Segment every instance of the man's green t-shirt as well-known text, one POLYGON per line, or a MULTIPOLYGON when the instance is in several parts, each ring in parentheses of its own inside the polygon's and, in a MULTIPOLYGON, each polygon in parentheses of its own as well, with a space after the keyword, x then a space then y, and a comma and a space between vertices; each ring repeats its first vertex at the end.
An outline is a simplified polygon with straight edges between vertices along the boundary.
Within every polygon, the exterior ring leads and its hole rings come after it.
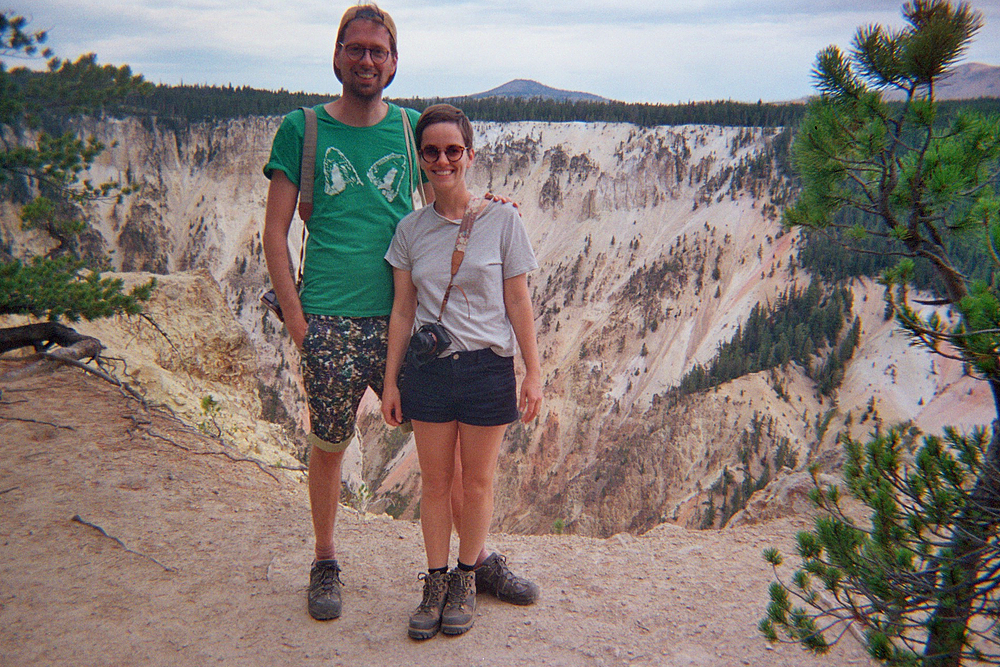
MULTIPOLYGON (((317 148, 314 189, 314 209, 309 221, 302 289, 300 293, 304 313, 352 317, 386 316, 390 313, 393 299, 392 270, 384 258, 399 220, 412 210, 411 178, 400 108, 390 103, 386 117, 372 127, 352 127, 333 119, 320 104, 315 107, 317 118, 317 148)), ((304 127, 304 112, 297 110, 285 116, 276 134, 264 173, 269 179, 275 170, 283 171, 291 182, 298 185, 304 127)), ((408 109, 412 125, 416 125, 419 113, 408 109)))

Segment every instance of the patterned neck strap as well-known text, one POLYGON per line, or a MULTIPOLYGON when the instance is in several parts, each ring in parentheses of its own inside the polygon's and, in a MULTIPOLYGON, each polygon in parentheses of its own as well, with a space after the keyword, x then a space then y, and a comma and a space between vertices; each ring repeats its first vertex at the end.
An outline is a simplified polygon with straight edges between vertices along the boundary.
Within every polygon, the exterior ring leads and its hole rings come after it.
POLYGON ((474 223, 490 202, 484 198, 477 206, 473 205, 474 199, 469 202, 461 222, 451 262, 451 278, 445 292, 438 318, 440 323, 446 305, 448 301, 455 277, 464 258, 465 252, 474 223))

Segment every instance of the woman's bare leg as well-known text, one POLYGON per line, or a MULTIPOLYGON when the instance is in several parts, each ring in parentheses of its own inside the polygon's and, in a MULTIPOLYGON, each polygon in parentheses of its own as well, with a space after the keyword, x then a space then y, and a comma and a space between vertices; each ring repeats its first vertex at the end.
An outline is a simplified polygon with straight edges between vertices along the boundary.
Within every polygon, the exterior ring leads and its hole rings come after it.
POLYGON ((454 471, 455 445, 458 428, 458 422, 434 423, 412 420, 421 473, 421 522, 428 569, 447 567, 452 527, 452 480, 454 471))
POLYGON ((463 496, 461 523, 459 527, 460 543, 458 560, 467 565, 474 565, 479 562, 492 519, 494 502, 493 485, 498 454, 507 425, 486 427, 458 424, 461 441, 460 453, 461 457, 463 496))

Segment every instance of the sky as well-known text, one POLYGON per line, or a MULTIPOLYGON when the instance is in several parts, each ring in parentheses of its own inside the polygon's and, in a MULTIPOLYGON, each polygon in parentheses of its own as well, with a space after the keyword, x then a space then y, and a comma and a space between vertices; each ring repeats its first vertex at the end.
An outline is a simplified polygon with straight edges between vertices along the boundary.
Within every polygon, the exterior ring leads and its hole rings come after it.
MULTIPOLYGON (((815 92, 810 72, 819 51, 832 44, 848 50, 857 28, 873 23, 897 29, 905 27, 898 0, 385 0, 378 5, 391 14, 398 27, 399 64, 396 79, 386 91, 388 97, 453 97, 483 92, 516 78, 531 79, 555 88, 586 92, 621 101, 668 104, 707 100, 780 101, 799 99, 815 92)), ((96 52, 99 63, 126 64, 153 83, 228 85, 334 94, 341 90, 330 65, 340 15, 353 1, 305 0, 56 0, 33 0, 11 11, 27 16, 31 30, 48 30, 48 44, 60 58, 96 52)), ((972 5, 987 21, 963 61, 1000 65, 1000 0, 973 0, 972 5)))

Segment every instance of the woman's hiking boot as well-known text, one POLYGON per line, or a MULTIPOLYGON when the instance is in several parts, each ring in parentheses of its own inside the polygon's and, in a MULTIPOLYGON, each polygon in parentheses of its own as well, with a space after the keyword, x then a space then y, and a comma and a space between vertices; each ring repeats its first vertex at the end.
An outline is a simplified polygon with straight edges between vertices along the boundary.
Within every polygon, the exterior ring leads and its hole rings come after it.
POLYGON ((336 559, 315 561, 311 569, 308 593, 308 610, 311 617, 317 620, 329 620, 337 618, 341 615, 341 589, 342 583, 339 577, 340 568, 336 559))
POLYGON ((531 581, 513 574, 507 565, 505 556, 494 552, 482 562, 480 566, 475 569, 476 587, 479 592, 492 594, 502 601, 518 605, 528 605, 534 603, 539 597, 539 587, 531 581))
POLYGON ((415 611, 410 615, 408 630, 409 637, 420 640, 432 638, 437 633, 441 626, 442 611, 445 605, 448 589, 449 578, 447 572, 432 572, 419 574, 417 579, 422 579, 424 584, 422 601, 415 611))
POLYGON ((476 579, 474 570, 464 571, 456 567, 449 572, 447 600, 442 613, 441 622, 441 631, 446 634, 453 635, 462 634, 471 628, 474 620, 476 603, 476 579))

